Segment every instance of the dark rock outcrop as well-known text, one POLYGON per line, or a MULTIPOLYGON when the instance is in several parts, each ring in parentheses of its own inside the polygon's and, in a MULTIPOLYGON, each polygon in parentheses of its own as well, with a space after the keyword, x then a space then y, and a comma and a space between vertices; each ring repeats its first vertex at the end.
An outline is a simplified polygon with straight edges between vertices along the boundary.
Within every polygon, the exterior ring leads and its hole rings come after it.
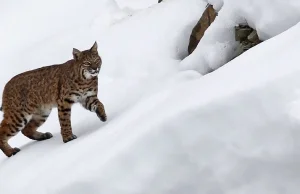
POLYGON ((241 55, 243 53, 253 47, 262 42, 259 38, 257 33, 256 30, 253 29, 247 25, 243 25, 241 24, 235 27, 235 40, 240 42, 237 49, 237 56, 241 55))
POLYGON ((207 29, 215 19, 217 15, 217 13, 214 9, 212 5, 208 4, 200 19, 196 25, 193 29, 190 38, 188 49, 188 53, 191 54, 197 46, 199 42, 202 38, 204 34, 207 29))

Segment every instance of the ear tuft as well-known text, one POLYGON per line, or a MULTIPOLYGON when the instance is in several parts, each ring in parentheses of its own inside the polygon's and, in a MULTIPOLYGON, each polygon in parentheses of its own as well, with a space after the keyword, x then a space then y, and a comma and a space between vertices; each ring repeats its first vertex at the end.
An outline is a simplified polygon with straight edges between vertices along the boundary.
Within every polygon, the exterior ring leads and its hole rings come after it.
POLYGON ((93 52, 97 52, 97 48, 98 48, 96 40, 95 42, 91 48, 90 50, 93 52))
POLYGON ((73 57, 75 60, 79 60, 81 58, 81 54, 82 54, 78 49, 74 48, 73 49, 73 57))

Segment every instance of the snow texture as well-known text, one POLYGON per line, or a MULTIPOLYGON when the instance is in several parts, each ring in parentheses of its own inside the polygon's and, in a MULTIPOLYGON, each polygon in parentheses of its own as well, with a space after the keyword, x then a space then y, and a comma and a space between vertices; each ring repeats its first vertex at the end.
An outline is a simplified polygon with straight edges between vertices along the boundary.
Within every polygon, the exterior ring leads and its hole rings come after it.
POLYGON ((20 134, 10 141, 12 145, 21 147, 22 151, 15 156, 9 159, 0 154, 0 194, 27 194, 97 194, 101 193, 118 194, 241 194, 261 193, 266 194, 298 194, 300 189, 300 155, 298 139, 300 138, 300 74, 299 58, 300 42, 295 41, 300 31, 300 24, 290 27, 298 22, 297 1, 287 1, 283 7, 282 1, 252 1, 244 0, 223 2, 215 0, 213 4, 221 9, 220 14, 193 55, 180 62, 187 54, 187 46, 190 33, 206 6, 206 2, 197 0, 166 0, 159 4, 149 0, 112 1, 102 0, 55 0, 47 2, 29 0, 24 3, 17 3, 13 1, 1 0, 0 12, 1 42, 0 48, 2 68, 0 72, 1 90, 9 79, 15 74, 45 65, 63 62, 71 58, 72 46, 82 50, 88 48, 97 40, 103 63, 99 78, 99 97, 107 109, 108 123, 102 123, 95 114, 86 111, 80 106, 73 106, 72 117, 73 131, 79 138, 67 144, 62 143, 57 116, 57 111, 53 111, 50 118, 39 130, 52 132, 55 136, 48 141, 36 142, 29 140, 20 134), (202 76, 198 70, 206 66, 213 69, 230 55, 235 43, 231 40, 224 50, 225 39, 230 39, 228 29, 241 19, 242 14, 267 40, 212 73, 202 76), (282 14, 281 18, 274 13, 282 14))

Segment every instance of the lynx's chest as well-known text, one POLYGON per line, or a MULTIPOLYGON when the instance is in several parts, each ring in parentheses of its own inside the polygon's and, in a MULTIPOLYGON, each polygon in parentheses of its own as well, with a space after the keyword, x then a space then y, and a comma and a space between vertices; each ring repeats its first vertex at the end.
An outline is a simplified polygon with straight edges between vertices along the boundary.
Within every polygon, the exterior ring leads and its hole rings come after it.
POLYGON ((73 100, 75 102, 79 102, 84 101, 87 97, 91 96, 95 96, 98 94, 94 91, 86 90, 79 90, 75 92, 71 92, 71 100, 73 100))

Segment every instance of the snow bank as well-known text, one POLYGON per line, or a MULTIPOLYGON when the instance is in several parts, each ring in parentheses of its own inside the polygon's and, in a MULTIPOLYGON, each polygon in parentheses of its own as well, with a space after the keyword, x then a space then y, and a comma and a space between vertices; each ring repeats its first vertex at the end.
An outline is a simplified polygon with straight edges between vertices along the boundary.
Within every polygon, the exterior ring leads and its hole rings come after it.
POLYGON ((206 32, 195 51, 181 63, 182 69, 192 69, 196 70, 202 74, 205 74, 222 66, 234 57, 237 45, 237 43, 234 39, 234 26, 243 23, 248 23, 252 28, 256 29, 261 40, 267 40, 281 33, 294 25, 300 21, 300 2, 296 0, 285 1, 277 0, 254 1, 252 0, 209 0, 208 2, 213 5, 215 9, 219 11, 218 17, 216 18, 214 22, 206 32))

